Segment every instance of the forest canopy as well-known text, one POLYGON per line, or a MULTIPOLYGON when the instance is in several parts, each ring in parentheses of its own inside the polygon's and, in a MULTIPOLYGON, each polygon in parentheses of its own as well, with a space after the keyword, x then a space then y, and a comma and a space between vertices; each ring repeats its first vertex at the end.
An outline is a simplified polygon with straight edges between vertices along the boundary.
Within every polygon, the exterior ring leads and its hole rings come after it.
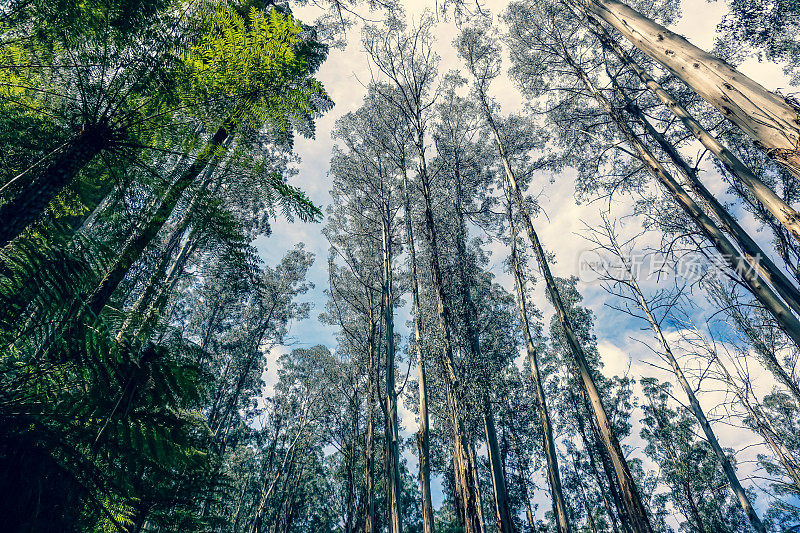
POLYGON ((0 4, 0 503, 3 529, 14 532, 425 533, 675 533, 800 531, 800 87, 800 5, 794 0, 589 0, 401 2, 390 0, 8 0, 0 4))

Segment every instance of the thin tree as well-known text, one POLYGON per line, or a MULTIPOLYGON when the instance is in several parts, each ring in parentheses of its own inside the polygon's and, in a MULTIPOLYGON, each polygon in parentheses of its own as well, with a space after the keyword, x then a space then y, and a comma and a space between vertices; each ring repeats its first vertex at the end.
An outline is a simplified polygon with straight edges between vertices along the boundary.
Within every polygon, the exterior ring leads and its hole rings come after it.
POLYGON ((476 488, 473 457, 465 426, 466 415, 462 391, 453 355, 452 318, 448 307, 440 261, 440 246, 434 221, 431 182, 428 168, 426 130, 428 119, 428 110, 433 103, 430 92, 435 81, 437 59, 432 47, 430 21, 426 20, 406 35, 399 26, 368 29, 364 43, 374 64, 391 81, 395 91, 385 93, 386 103, 406 118, 417 154, 419 182, 424 203, 425 236, 430 253, 430 270, 435 292, 437 317, 442 344, 441 363, 444 375, 449 412, 452 426, 455 474, 460 503, 461 519, 466 533, 477 533, 482 531, 476 488))
POLYGON ((787 99, 767 90, 761 85, 740 73, 724 61, 693 45, 685 39, 645 16, 618 0, 569 0, 572 5, 611 25, 638 49, 661 64, 746 133, 769 156, 800 178, 800 125, 798 108, 787 99))
MULTIPOLYGON (((498 72, 497 60, 486 60, 487 56, 497 53, 497 48, 480 41, 486 37, 476 34, 462 39, 460 43, 462 57, 466 58, 472 74, 476 81, 475 86, 476 95, 484 112, 486 122, 493 135, 509 188, 526 231, 544 279, 550 299, 555 308, 556 315, 564 331, 584 388, 596 417, 604 445, 611 459, 621 490, 633 531, 651 533, 652 527, 615 432, 608 418, 583 349, 568 316, 549 266, 547 257, 532 223, 527 204, 517 181, 498 126, 494 118, 487 94, 488 85, 498 72)), ((560 526, 566 530, 565 524, 560 526)))
POLYGON ((526 297, 525 280, 517 247, 517 236, 510 196, 507 200, 507 218, 509 226, 511 250, 509 260, 514 276, 517 298, 522 330, 526 346, 527 355, 533 382, 543 438, 543 447, 546 459, 548 477, 554 514, 557 518, 560 533, 566 533, 571 531, 558 468, 558 457, 556 452, 555 443, 538 361, 538 351, 533 341, 531 333, 526 297))
POLYGON ((725 474, 731 489, 737 498, 742 509, 754 530, 760 532, 766 531, 727 456, 721 446, 708 420, 665 335, 658 320, 651 309, 650 303, 641 288, 631 266, 630 257, 623 249, 632 245, 632 239, 623 243, 618 242, 614 226, 604 214, 602 228, 594 230, 587 238, 597 245, 597 249, 608 253, 619 261, 623 272, 618 274, 605 267, 599 273, 607 291, 633 302, 649 325, 661 347, 660 356, 666 360, 688 400, 690 410, 698 422, 725 474))
POLYGON ((406 235, 406 247, 409 254, 412 300, 412 310, 414 330, 414 342, 418 376, 419 412, 419 426, 417 436, 417 440, 419 459, 419 474, 422 503, 423 533, 434 533, 434 521, 431 491, 430 440, 427 385, 426 356, 423 349, 423 330, 420 301, 416 251, 413 234, 411 204, 407 173, 404 167, 403 174, 404 212, 406 235))
MULTIPOLYGON (((482 349, 478 329, 478 313, 474 295, 476 280, 469 267, 470 259, 467 249, 467 231, 465 211, 469 202, 466 189, 471 185, 467 174, 480 174, 480 169, 475 169, 477 155, 468 153, 480 151, 480 147, 475 146, 474 138, 480 130, 477 114, 471 104, 456 95, 454 86, 450 85, 443 92, 443 103, 438 106, 439 112, 434 135, 439 160, 443 160, 453 184, 455 224, 455 246, 462 316, 466 339, 470 354, 476 361, 483 361, 482 349)), ((483 423, 494 498, 496 523, 501 533, 511 533, 513 527, 506 481, 502 466, 502 462, 488 385, 484 385, 483 390, 478 393, 481 398, 482 410, 481 416, 483 423)))

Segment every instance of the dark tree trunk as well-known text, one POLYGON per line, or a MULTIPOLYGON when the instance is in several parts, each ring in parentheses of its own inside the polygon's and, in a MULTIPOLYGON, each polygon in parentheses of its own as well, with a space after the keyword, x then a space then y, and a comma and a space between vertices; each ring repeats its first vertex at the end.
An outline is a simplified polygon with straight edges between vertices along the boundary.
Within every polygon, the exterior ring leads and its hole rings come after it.
POLYGON ((140 256, 166 222, 184 192, 202 172, 221 148, 233 129, 233 123, 225 127, 220 127, 200 152, 194 162, 169 188, 162 198, 160 205, 150 219, 140 228, 134 228, 132 236, 128 239, 116 260, 86 303, 88 310, 95 315, 99 314, 110 298, 133 264, 140 256))
POLYGON ((111 139, 111 132, 107 124, 102 123, 86 126, 72 139, 49 156, 45 168, 8 202, 0 206, 0 249, 21 233, 38 218, 50 203, 96 155, 109 146, 111 139))

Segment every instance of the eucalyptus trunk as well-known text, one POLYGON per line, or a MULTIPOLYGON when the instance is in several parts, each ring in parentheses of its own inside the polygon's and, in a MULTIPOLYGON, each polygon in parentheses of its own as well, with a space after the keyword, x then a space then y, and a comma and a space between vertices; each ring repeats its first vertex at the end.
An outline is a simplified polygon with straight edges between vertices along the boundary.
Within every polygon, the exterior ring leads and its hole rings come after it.
MULTIPOLYGON (((465 328, 470 350, 476 361, 482 361, 482 350, 477 325, 478 319, 476 306, 470 290, 474 285, 474 279, 468 271, 468 253, 466 247, 467 233, 463 205, 463 191, 460 170, 460 160, 456 151, 453 158, 455 193, 455 207, 458 233, 456 239, 460 278, 461 284, 460 288, 463 307, 465 328)), ((513 533, 513 526, 505 477, 501 463, 494 419, 488 394, 483 394, 483 418, 495 506, 495 519, 499 533, 513 533)), ((490 386, 486 382, 485 389, 490 386)))
MULTIPOLYGON (((199 245, 198 230, 193 228, 187 236, 177 254, 166 273, 162 284, 156 288, 156 293, 151 305, 147 309, 136 334, 140 338, 153 330, 166 307, 170 296, 182 274, 188 261, 199 245)), ((200 347, 204 352, 210 340, 212 332, 209 328, 200 347)), ((216 318, 219 308, 215 306, 212 318, 216 318)))
POLYGON ((639 107, 628 101, 628 109, 638 120, 648 134, 655 140, 686 179, 688 184, 706 206, 710 212, 714 214, 722 227, 733 239, 749 262, 767 282, 771 285, 784 301, 796 314, 800 315, 800 292, 796 287, 771 260, 739 224, 705 187, 700 181, 694 168, 689 165, 677 151, 650 122, 639 107))
MULTIPOLYGON (((670 195, 694 222, 709 241, 714 244, 722 257, 737 274, 767 311, 771 313, 787 336, 800 347, 800 322, 790 309, 762 279, 757 272, 709 217, 702 210, 637 136, 620 113, 594 85, 585 72, 564 49, 564 58, 574 70, 585 86, 616 125, 632 148, 636 151, 648 170, 667 190, 670 195)), ((765 354, 770 368, 778 380, 788 388, 796 398, 800 401, 800 388, 779 362, 772 352, 765 354)))
POLYGON ((365 449, 365 460, 366 510, 365 533, 378 533, 376 523, 374 472, 375 463, 374 450, 374 429, 376 385, 375 358, 374 352, 376 329, 373 321, 371 328, 368 345, 368 353, 369 363, 367 411, 367 423, 365 449))
POLYGON ((580 482, 580 478, 577 460, 574 453, 571 453, 573 470, 577 479, 579 480, 578 484, 580 497, 587 515, 587 516, 592 533, 598 533, 593 513, 589 503, 583 483, 580 482))
POLYGON ((478 508, 475 469, 464 422, 466 415, 462 399, 462 392, 455 366, 453 355, 453 345, 450 330, 452 320, 449 309, 446 304, 446 294, 439 259, 439 246, 433 217, 432 196, 422 140, 418 139, 417 149, 420 155, 419 175, 424 202, 425 233, 430 251, 430 261, 431 275, 436 297, 436 311, 441 337, 442 347, 441 362, 443 370, 454 442, 454 462, 456 482, 461 503, 461 514, 460 519, 464 528, 464 533, 478 533, 482 532, 481 512, 478 508))
POLYGON ((725 147, 718 139, 702 126, 674 96, 667 91, 613 39, 597 20, 592 18, 597 28, 596 34, 606 48, 610 49, 622 63, 636 73, 639 78, 684 125, 723 165, 756 198, 758 202, 778 220, 794 238, 800 240, 800 214, 757 177, 736 155, 725 147))
POLYGON ((591 415, 591 407, 582 393, 584 409, 590 426, 591 441, 587 435, 583 416, 575 392, 570 392, 570 398, 574 411, 574 417, 577 422, 577 428, 597 483, 603 496, 605 508, 612 523, 613 529, 617 532, 617 517, 619 520, 621 529, 626 533, 632 532, 630 522, 627 518, 626 509, 616 479, 613 467, 603 447, 602 439, 591 415), (603 471, 616 511, 616 515, 612 509, 595 458, 595 452, 600 458, 603 471))
POLYGON ((420 491, 422 499, 422 517, 423 533, 434 533, 434 519, 431 494, 430 471, 430 446, 429 423, 426 363, 422 343, 422 318, 420 312, 420 301, 416 254, 411 216, 410 198, 406 173, 404 169, 403 175, 404 203, 407 246, 410 258, 410 267, 413 323, 418 376, 419 406, 419 427, 417 435, 417 440, 419 456, 419 469, 420 491))
POLYGON ((388 504, 390 512, 390 533, 402 533, 401 501, 401 484, 399 463, 400 457, 399 449, 400 445, 400 438, 398 429, 397 400, 395 381, 395 356, 393 303, 394 299, 392 279, 392 249, 390 225, 390 209, 389 205, 382 205, 382 237, 384 312, 386 355, 385 382, 386 392, 387 438, 387 468, 388 504))
POLYGON ((516 242, 517 236, 510 201, 508 207, 508 217, 510 229, 511 245, 511 264, 514 276, 517 295, 517 299, 522 329, 526 345, 528 360, 531 370, 537 405, 543 437, 543 444, 547 465, 548 478, 551 491, 551 497, 554 515, 557 521, 559 533, 566 533, 571 531, 562 489, 552 428, 541 378, 536 348, 531 333, 524 288, 524 278, 522 274, 522 269, 517 252, 516 242))
MULTIPOLYGON (((190 232, 179 252, 169 272, 165 275, 164 271, 167 267, 171 254, 181 240, 194 216, 196 207, 200 200, 206 193, 205 189, 210 184, 215 168, 211 164, 206 170, 204 176, 191 199, 179 221, 177 221, 166 241, 166 248, 160 256, 158 261, 139 296, 126 314, 126 318, 117 335, 117 340, 121 341, 127 334, 133 325, 141 316, 154 300, 158 300, 159 295, 164 292, 164 286, 159 284, 166 279, 166 285, 170 285, 169 279, 176 269, 176 265, 180 265, 181 271, 187 257, 188 243, 193 240, 194 231, 190 232)), ((148 312, 147 317, 152 313, 148 312)))
POLYGON ((490 404, 488 394, 484 394, 482 414, 492 481, 494 491, 495 517, 497 528, 500 533, 513 533, 514 529, 510 511, 505 476, 502 467, 495 423, 490 404))
POLYGON ((666 68, 746 133, 769 156, 786 168, 796 176, 800 178, 800 115, 796 106, 783 97, 767 90, 762 86, 739 72, 726 62, 691 44, 683 37, 678 35, 617 0, 569 0, 574 4, 606 22, 617 30, 637 48, 666 68))
POLYGON ((525 506, 526 517, 529 533, 534 533, 536 527, 533 510, 530 501, 530 497, 527 480, 527 467, 526 463, 523 459, 518 440, 516 436, 512 436, 519 480, 521 493, 525 506))
POLYGON ((589 398, 603 438, 603 443, 612 461, 632 527, 636 533, 653 533, 647 514, 623 453, 616 434, 609 420, 593 377, 585 354, 562 301, 548 263, 546 255, 532 224, 522 193, 518 185, 496 125, 493 119, 484 94, 482 101, 487 120, 492 130, 504 167, 505 173, 542 273, 559 322, 565 334, 569 346, 576 363, 584 388, 589 398))

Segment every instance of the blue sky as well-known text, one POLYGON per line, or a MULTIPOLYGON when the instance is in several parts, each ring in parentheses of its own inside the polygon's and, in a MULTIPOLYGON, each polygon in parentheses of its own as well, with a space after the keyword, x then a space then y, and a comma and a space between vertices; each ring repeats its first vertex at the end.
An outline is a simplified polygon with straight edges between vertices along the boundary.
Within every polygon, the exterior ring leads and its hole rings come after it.
MULTIPOLYGON (((296 150, 303 159, 293 183, 305 190, 317 205, 324 207, 330 202, 328 173, 332 144, 330 133, 337 118, 360 107, 370 73, 367 58, 360 44, 358 27, 348 31, 349 43, 345 50, 333 50, 318 75, 335 102, 335 107, 317 122, 316 139, 297 139, 296 150)), ((303 242, 308 250, 316 253, 316 261, 308 276, 316 288, 305 297, 314 306, 309 319, 292 325, 289 345, 276 348, 271 355, 265 379, 270 386, 276 378, 275 361, 280 354, 297 347, 305 347, 320 344, 335 348, 335 329, 316 320, 325 305, 324 291, 328 284, 327 267, 328 244, 321 232, 324 225, 277 220, 273 225, 273 235, 255 242, 266 263, 273 265, 298 242, 303 242)), ((596 225, 600 219, 601 205, 589 204, 577 205, 573 198, 573 178, 568 172, 549 184, 546 179, 533 184, 530 193, 539 195, 539 201, 547 216, 539 215, 535 223, 546 248, 556 253, 557 261, 553 267, 555 275, 566 277, 578 273, 580 254, 592 247, 579 235, 585 224, 596 225)), ((646 345, 654 345, 651 334, 643 329, 647 324, 609 308, 610 298, 597 283, 581 283, 579 287, 584 297, 584 304, 595 312, 598 342, 607 374, 654 375, 664 380, 671 376, 653 369, 648 363, 655 360, 646 345)), ((713 47, 714 30, 727 8, 724 1, 682 0, 683 17, 672 29, 708 51, 713 47)), ((741 71, 771 90, 779 89, 785 93, 793 91, 778 65, 749 61, 739 67, 741 71)), ((453 24, 440 23, 437 27, 438 50, 441 56, 440 72, 462 67, 450 45, 457 31, 453 24)), ((511 82, 501 77, 492 87, 492 95, 501 104, 503 114, 521 110, 522 98, 511 82)), ((723 423, 716 423, 716 428, 723 445, 738 449, 757 442, 755 436, 723 423)), ((514 288, 501 265, 508 251, 496 242, 487 246, 492 252, 491 271, 510 292, 514 288)), ((761 449, 756 445, 739 456, 741 475, 753 474, 755 465, 750 462, 761 449)), ((621 198, 612 208, 611 214, 617 217, 631 213, 630 198, 621 198)), ((406 436, 417 430, 413 415, 401 406, 401 414, 406 436)), ((551 310, 541 286, 536 288, 536 305, 545 312, 547 324, 551 310)), ((405 2, 410 17, 418 17, 426 7, 424 1, 405 2)), ((721 398, 717 392, 700 393, 701 402, 709 409, 721 398)), ((725 190, 717 176, 709 171, 705 180, 713 192, 725 190)), ((303 20, 311 20, 318 15, 312 8, 302 8, 295 13, 303 20)), ((638 222, 632 219, 627 222, 626 232, 639 232, 638 222)), ((742 216, 741 223, 748 229, 756 229, 750 216, 742 216)), ((404 326, 408 311, 403 310, 397 320, 398 326, 404 326)), ((539 495, 540 513, 547 508, 545 495, 539 495)), ((643 283, 645 290, 653 290, 657 285, 653 280, 643 283)), ((502 10, 503 2, 491 3, 495 14, 502 10)), ((416 469, 416 459, 409 455, 409 468, 416 469)), ((763 375, 763 388, 770 388, 771 381, 763 375)), ((641 238, 642 245, 658 236, 652 235, 641 238)), ((704 305, 697 303, 697 315, 705 313, 704 305)), ((639 438, 632 438, 628 444, 637 446, 639 438)), ((405 343, 407 330, 400 329, 405 343)), ((634 455, 642 457, 640 450, 632 450, 634 455)), ((750 232, 759 240, 764 235, 750 232)), ((401 363, 401 374, 405 373, 405 363, 401 363)))

